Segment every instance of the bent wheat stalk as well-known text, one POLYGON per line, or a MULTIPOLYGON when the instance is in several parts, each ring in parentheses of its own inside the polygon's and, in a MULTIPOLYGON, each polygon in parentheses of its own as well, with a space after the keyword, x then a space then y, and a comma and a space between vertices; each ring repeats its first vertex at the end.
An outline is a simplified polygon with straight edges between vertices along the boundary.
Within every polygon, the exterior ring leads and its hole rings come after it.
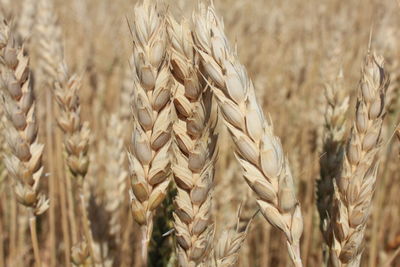
POLYGON ((24 50, 16 45, 10 31, 9 25, 3 21, 0 26, 0 49, 2 97, 5 113, 8 119, 6 138, 12 154, 7 157, 5 162, 9 175, 14 179, 17 201, 30 209, 30 228, 36 265, 41 266, 40 256, 36 230, 36 217, 47 210, 49 206, 49 201, 45 195, 41 193, 39 187, 43 172, 42 158, 44 146, 38 142, 38 125, 35 112, 35 99, 31 82, 31 78, 29 66, 29 57, 24 54, 24 50))
POLYGON ((166 56, 167 43, 166 22, 165 16, 159 12, 157 5, 146 0, 141 4, 135 6, 134 13, 135 20, 132 29, 134 66, 132 66, 134 74, 134 88, 132 104, 133 118, 132 150, 129 154, 131 181, 131 205, 133 217, 142 228, 143 238, 142 253, 144 262, 147 262, 147 250, 153 227, 153 215, 156 209, 162 202, 167 194, 167 189, 170 182, 170 152, 172 119, 171 118, 171 79, 166 56))
POLYGON ((199 12, 194 14, 193 19, 195 26, 195 39, 201 58, 204 75, 211 80, 214 87, 214 92, 228 128, 235 144, 236 157, 241 165, 245 179, 257 196, 257 202, 264 217, 274 226, 285 233, 289 254, 295 266, 302 266, 300 255, 300 239, 303 229, 303 222, 299 203, 296 198, 292 175, 288 164, 283 152, 279 138, 274 135, 272 125, 265 120, 262 108, 257 104, 254 88, 246 73, 245 68, 238 61, 237 56, 230 47, 224 33, 223 24, 217 17, 213 5, 207 9, 201 5, 199 12))
POLYGON ((189 25, 184 20, 180 25, 170 16, 168 31, 171 42, 171 71, 175 78, 177 86, 174 95, 174 103, 178 117, 178 119, 173 128, 175 139, 174 161, 172 167, 178 191, 176 202, 177 209, 174 214, 176 235, 178 244, 178 259, 181 266, 196 266, 203 261, 212 242, 213 226, 211 219, 211 190, 213 185, 215 160, 217 152, 216 145, 217 136, 214 131, 217 121, 217 115, 213 113, 211 92, 198 70, 199 57, 195 50, 189 25))
POLYGON ((357 102, 355 119, 350 138, 347 146, 342 168, 341 174, 334 182, 334 186, 335 192, 332 218, 331 223, 333 237, 330 244, 330 266, 359 266, 362 252, 362 244, 367 220, 370 213, 372 198, 375 186, 378 164, 376 156, 382 145, 381 131, 383 120, 385 113, 385 97, 389 82, 388 76, 383 68, 383 59, 368 51, 362 70, 362 77, 359 86, 359 94, 357 102))

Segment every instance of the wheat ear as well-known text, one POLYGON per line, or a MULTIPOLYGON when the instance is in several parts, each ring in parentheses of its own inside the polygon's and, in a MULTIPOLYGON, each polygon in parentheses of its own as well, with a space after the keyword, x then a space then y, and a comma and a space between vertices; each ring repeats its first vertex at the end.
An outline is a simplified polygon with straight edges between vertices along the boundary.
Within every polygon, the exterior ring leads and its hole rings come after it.
POLYGON ((31 213, 30 222, 30 227, 35 260, 37 266, 41 266, 40 256, 36 230, 36 217, 46 211, 49 206, 49 202, 45 195, 41 193, 39 188, 40 182, 43 172, 42 158, 44 146, 38 142, 38 125, 35 114, 35 100, 31 80, 29 65, 29 57, 24 54, 23 48, 17 46, 10 32, 9 26, 4 20, 0 26, 0 45, 1 77, 1 85, 3 92, 2 97, 5 113, 8 119, 6 138, 12 154, 7 157, 5 162, 10 176, 14 178, 17 201, 23 205, 29 207, 31 213))
POLYGON ((245 201, 241 203, 237 213, 237 219, 235 227, 230 229, 224 230, 219 238, 217 243, 213 249, 212 254, 209 260, 210 260, 209 266, 222 267, 230 267, 237 266, 239 255, 240 250, 247 236, 249 229, 254 217, 258 212, 257 212, 248 218, 242 214, 243 209, 243 205, 245 201))
POLYGON ((274 135, 272 125, 265 120, 261 107, 257 103, 253 85, 248 77, 244 67, 238 61, 237 56, 230 47, 223 31, 223 23, 217 18, 213 5, 206 10, 204 6, 200 6, 199 13, 195 13, 193 19, 195 26, 195 40, 201 56, 204 75, 210 79, 214 86, 214 92, 228 128, 235 144, 236 156, 243 169, 244 178, 256 194, 258 204, 263 215, 271 224, 285 233, 289 254, 295 266, 302 266, 300 255, 300 239, 303 229, 303 222, 299 203, 296 198, 292 175, 283 151, 279 138, 274 135))
POLYGON ((359 266, 362 252, 362 243, 367 220, 371 209, 371 202, 375 186, 378 164, 376 156, 382 144, 381 132, 383 120, 385 113, 385 96, 389 81, 388 77, 383 68, 383 59, 369 52, 366 57, 362 70, 362 77, 359 86, 359 93, 354 124, 348 144, 346 148, 341 174, 334 182, 334 187, 335 191, 333 209, 332 220, 331 220, 333 235, 330 245, 330 260, 329 264, 332 266, 359 266))
POLYGON ((127 179, 128 173, 124 168, 126 161, 126 155, 124 147, 124 136, 125 132, 123 120, 118 112, 117 114, 112 114, 107 125, 106 140, 102 153, 107 158, 105 169, 106 174, 105 185, 107 189, 105 193, 107 201, 105 208, 111 217, 108 223, 110 231, 110 235, 116 239, 116 243, 119 244, 121 236, 121 224, 123 219, 122 210, 127 191, 127 179))
MULTIPOLYGON (((55 97, 58 103, 60 110, 60 114, 57 121, 59 126, 64 133, 64 146, 66 157, 66 163, 77 187, 81 217, 82 221, 83 231, 92 260, 95 261, 95 255, 93 249, 92 235, 90 229, 90 223, 87 217, 85 201, 83 191, 83 183, 89 167, 89 159, 88 154, 90 135, 90 130, 87 123, 81 123, 79 96, 78 94, 80 87, 80 79, 75 75, 70 76, 65 65, 58 69, 58 80, 55 84, 55 97)), ((74 244, 75 248, 85 246, 81 244, 74 244)), ((74 264, 82 264, 81 262, 77 263, 74 264)))
POLYGON ((170 182, 170 152, 172 120, 171 115, 171 79, 166 56, 167 44, 166 17, 158 11, 158 5, 146 0, 141 4, 136 5, 134 11, 135 20, 132 28, 134 65, 132 66, 134 73, 134 88, 132 106, 134 121, 132 139, 132 150, 129 155, 131 174, 131 206, 134 219, 142 226, 143 238, 142 252, 144 261, 147 261, 147 251, 148 243, 151 237, 153 225, 153 215, 155 210, 162 202, 167 194, 167 189, 170 182))
POLYGON ((48 86, 52 87, 54 82, 58 77, 58 73, 59 65, 62 63, 63 59, 62 34, 61 29, 57 22, 57 18, 54 12, 53 2, 49 0, 39 0, 37 10, 37 23, 35 28, 37 36, 36 37, 38 43, 37 54, 39 58, 39 62, 38 66, 40 71, 39 75, 40 82, 44 83, 48 86))
POLYGON ((343 74, 341 70, 335 79, 327 82, 325 89, 325 97, 327 103, 325 113, 325 125, 322 151, 320 161, 320 178, 317 182, 317 205, 320 217, 320 228, 326 244, 330 243, 329 242, 330 227, 331 209, 334 190, 332 181, 340 175, 343 158, 344 154, 346 139, 345 140, 347 111, 349 106, 349 97, 346 93, 343 82, 343 74))
POLYGON ((176 81, 176 89, 174 93, 174 103, 178 118, 173 128, 175 139, 174 159, 172 167, 178 191, 176 201, 177 210, 174 214, 176 235, 178 243, 178 260, 181 266, 195 266, 204 260, 206 253, 212 242, 213 228, 211 220, 211 190, 213 185, 215 158, 217 153, 215 128, 217 120, 216 114, 212 112, 212 100, 210 88, 199 73, 199 57, 195 50, 190 28, 188 22, 182 21, 180 25, 170 16, 168 26, 168 31, 171 42, 171 71, 176 81))
POLYGON ((36 15, 37 5, 36 6, 37 1, 33 0, 25 0, 22 2, 21 13, 18 22, 18 32, 22 40, 30 42, 29 41, 31 35, 33 27, 34 27, 36 15))

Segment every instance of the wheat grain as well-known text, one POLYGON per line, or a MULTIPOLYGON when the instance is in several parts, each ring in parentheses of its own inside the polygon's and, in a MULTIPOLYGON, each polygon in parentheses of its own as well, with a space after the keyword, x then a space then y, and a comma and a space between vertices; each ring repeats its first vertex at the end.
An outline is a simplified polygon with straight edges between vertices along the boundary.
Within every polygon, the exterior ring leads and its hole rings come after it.
POLYGON ((157 4, 151 4, 149 0, 145 0, 142 4, 136 5, 134 10, 135 20, 132 28, 134 65, 132 66, 134 75, 134 86, 132 106, 134 120, 132 140, 132 151, 129 155, 131 174, 131 203, 133 218, 142 226, 143 236, 143 257, 146 262, 148 242, 151 236, 153 224, 153 214, 155 210, 163 201, 167 193, 167 189, 170 182, 170 157, 169 153, 171 141, 171 80, 166 57, 167 42, 166 23, 165 17, 158 9, 157 4))
POLYGON ((347 146, 342 168, 341 174, 334 182, 334 188, 335 192, 332 218, 331 223, 333 237, 330 244, 331 249, 329 262, 331 266, 359 266, 362 252, 362 245, 365 227, 371 208, 371 202, 375 186, 378 165, 376 156, 382 144, 381 132, 383 120, 385 113, 385 96, 389 81, 388 77, 383 68, 383 60, 382 58, 368 52, 362 70, 362 76, 359 87, 359 95, 356 108, 356 115, 350 138, 347 146))
POLYGON ((212 101, 210 89, 201 76, 198 69, 199 59, 198 55, 195 51, 191 31, 187 22, 183 20, 180 25, 170 16, 168 26, 168 31, 171 42, 171 71, 176 81, 176 89, 174 93, 174 104, 179 120, 174 124, 173 131, 175 136, 176 144, 174 151, 175 158, 172 167, 178 191, 176 199, 177 210, 174 214, 176 235, 178 243, 178 260, 181 266, 195 266, 204 260, 207 251, 212 243, 213 225, 211 221, 211 189, 213 185, 215 158, 217 153, 216 144, 217 135, 214 130, 217 122, 215 114, 212 114, 212 101))
POLYGON ((215 95, 217 99, 227 126, 235 144, 237 158, 243 169, 243 175, 249 185, 257 195, 259 207, 265 218, 273 225, 285 233, 290 257, 296 266, 302 266, 299 243, 303 228, 301 210, 294 191, 293 179, 287 162, 283 154, 282 147, 278 137, 274 136, 272 125, 265 120, 262 110, 257 102, 253 85, 249 79, 243 66, 237 61, 237 57, 231 49, 223 31, 223 23, 217 18, 213 5, 206 9, 201 5, 199 12, 194 14, 193 20, 195 24, 195 40, 201 56, 204 73, 213 82, 215 95))

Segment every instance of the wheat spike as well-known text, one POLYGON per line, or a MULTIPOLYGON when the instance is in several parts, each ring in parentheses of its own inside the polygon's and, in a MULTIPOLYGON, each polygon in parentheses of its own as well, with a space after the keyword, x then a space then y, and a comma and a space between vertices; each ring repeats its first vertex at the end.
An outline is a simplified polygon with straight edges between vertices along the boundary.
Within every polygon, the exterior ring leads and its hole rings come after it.
POLYGON ((25 41, 29 41, 30 38, 35 24, 37 5, 36 6, 37 1, 35 0, 24 0, 22 4, 21 11, 18 22, 18 27, 17 27, 20 38, 25 41))
POLYGON ((109 221, 110 233, 113 236, 117 239, 117 243, 119 243, 121 230, 122 214, 123 210, 121 210, 126 196, 127 179, 128 173, 124 168, 126 159, 126 155, 124 149, 124 142, 125 126, 120 118, 118 114, 112 114, 109 120, 107 128, 104 150, 100 153, 106 157, 106 164, 105 168, 106 174, 105 185, 107 189, 105 192, 107 203, 105 209, 107 210, 111 217, 109 221))
POLYGON ((158 11, 158 5, 146 0, 141 4, 136 5, 134 10, 135 20, 132 28, 134 65, 132 66, 134 74, 134 86, 132 106, 134 121, 132 139, 132 150, 129 154, 131 181, 131 206, 134 219, 142 226, 143 234, 143 257, 146 262, 147 246, 152 232, 154 211, 162 202, 167 194, 167 189, 170 182, 170 151, 172 122, 171 115, 171 79, 166 57, 167 44, 166 17, 158 11))
POLYGON ((29 57, 24 54, 24 50, 16 45, 10 33, 8 24, 2 21, 0 35, 1 63, 2 65, 1 78, 3 93, 3 102, 6 116, 7 116, 9 125, 7 128, 6 139, 9 145, 12 154, 7 158, 6 163, 9 174, 15 178, 15 189, 18 201, 22 204, 33 209, 35 215, 41 214, 48 209, 48 201, 44 195, 40 193, 39 188, 40 180, 43 174, 42 157, 44 146, 38 142, 37 135, 38 131, 38 127, 35 115, 35 100, 32 87, 29 65, 29 57))
POLYGON ((60 108, 60 114, 57 121, 59 126, 65 134, 65 141, 64 143, 67 154, 67 164, 74 177, 78 179, 78 183, 82 183, 88 169, 89 164, 88 151, 90 135, 90 131, 87 123, 81 123, 79 97, 78 93, 80 88, 80 79, 75 75, 69 76, 69 75, 65 67, 60 69, 58 81, 55 85, 55 96, 60 108))
POLYGON ((29 220, 32 242, 36 265, 41 266, 39 247, 36 229, 36 217, 46 211, 49 207, 49 201, 45 195, 40 191, 40 181, 43 175, 43 169, 42 158, 44 146, 38 142, 38 124, 36 119, 35 108, 36 103, 31 82, 31 75, 29 67, 29 57, 24 53, 24 49, 17 46, 10 32, 9 26, 4 20, 0 26, 0 48, 1 76, 2 100, 6 115, 8 119, 6 138, 12 153, 6 158, 5 163, 8 170, 8 174, 14 179, 15 193, 18 202, 23 205, 29 207, 31 215, 29 220))
POLYGON ((237 158, 243 169, 243 176, 249 185, 257 195, 258 204, 263 215, 272 225, 283 231, 286 237, 289 254, 295 266, 302 266, 299 241, 303 230, 303 222, 299 203, 296 198, 292 175, 286 159, 283 153, 279 138, 274 135, 272 125, 265 120, 261 107, 257 104, 254 88, 246 73, 245 69, 238 61, 236 55, 230 47, 223 31, 223 23, 217 18, 213 5, 207 9, 201 5, 199 12, 194 14, 193 20, 195 25, 195 42, 200 52, 204 74, 213 82, 214 92, 226 123, 235 144, 237 158))
MULTIPOLYGON (((59 69, 58 74, 58 79, 55 85, 55 97, 58 103, 60 109, 60 113, 57 120, 59 126, 64 133, 64 147, 66 154, 66 162, 72 176, 77 187, 77 193, 79 201, 80 213, 82 223, 81 227, 83 231, 85 239, 75 244, 71 252, 72 256, 79 248, 83 247, 83 242, 86 242, 90 253, 90 260, 96 261, 95 255, 93 249, 93 245, 92 234, 90 228, 90 223, 87 217, 85 199, 83 189, 83 185, 85 177, 88 171, 89 161, 88 151, 91 132, 87 123, 82 123, 81 121, 79 97, 78 93, 81 85, 80 78, 76 75, 69 75, 66 65, 62 65, 59 69)), ((71 229, 74 236, 78 235, 78 229, 71 229)), ((85 259, 80 264, 85 261, 89 259, 85 259)), ((83 253, 82 255, 87 255, 83 253)))
POLYGON ((341 70, 335 80, 328 81, 325 88, 325 97, 327 103, 325 113, 325 124, 323 145, 320 162, 320 178, 317 182, 317 205, 320 217, 320 228, 326 243, 328 243, 329 235, 330 231, 329 226, 329 222, 331 215, 331 205, 334 192, 333 185, 333 180, 339 176, 344 155, 347 111, 349 104, 349 97, 346 93, 343 82, 343 74, 341 70))
POLYGON ((209 265, 217 267, 230 267, 237 266, 239 255, 240 250, 246 238, 249 231, 250 226, 254 217, 257 213, 254 214, 248 218, 244 218, 242 213, 243 209, 243 202, 239 208, 237 214, 237 219, 235 227, 225 230, 224 230, 219 238, 217 243, 212 252, 212 254, 209 260, 209 265))
POLYGON ((376 156, 382 144, 381 132, 383 120, 385 113, 385 96, 389 81, 388 77, 383 68, 383 58, 377 56, 369 52, 366 57, 362 70, 362 77, 359 86, 359 94, 357 102, 355 119, 350 138, 346 148, 341 174, 334 182, 335 191, 333 211, 331 223, 333 237, 330 246, 331 250, 329 262, 331 266, 359 266, 362 252, 362 243, 367 220, 371 209, 371 203, 375 186, 378 164, 376 156))
POLYGON ((215 158, 217 153, 216 144, 217 135, 214 130, 217 122, 215 112, 213 114, 211 92, 198 70, 199 58, 195 50, 190 28, 187 22, 183 20, 180 25, 170 16, 168 31, 171 42, 171 69, 176 81, 176 86, 174 94, 174 105, 179 119, 174 125, 173 130, 176 142, 174 153, 175 157, 172 167, 178 191, 176 199, 177 210, 174 214, 176 235, 178 243, 178 260, 181 266, 194 266, 204 260, 206 253, 212 242, 212 236, 213 226, 211 220, 211 190, 213 185, 215 158))
POLYGON ((62 34, 61 29, 57 22, 57 16, 55 15, 53 2, 49 0, 39 0, 37 10, 37 23, 35 26, 36 39, 38 46, 36 50, 38 59, 38 71, 39 81, 52 89, 54 83, 58 78, 58 72, 59 66, 63 61, 63 57, 62 34))
POLYGON ((120 117, 122 121, 129 121, 131 118, 131 110, 130 106, 132 93, 134 84, 134 77, 132 69, 135 63, 134 62, 133 56, 131 56, 129 60, 129 63, 125 66, 122 84, 120 93, 119 102, 119 110, 118 112, 120 117))

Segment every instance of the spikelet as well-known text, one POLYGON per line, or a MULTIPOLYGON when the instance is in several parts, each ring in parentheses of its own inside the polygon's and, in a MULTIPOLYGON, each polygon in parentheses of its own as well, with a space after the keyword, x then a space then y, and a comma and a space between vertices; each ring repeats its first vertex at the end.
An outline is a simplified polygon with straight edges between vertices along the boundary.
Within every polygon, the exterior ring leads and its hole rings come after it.
POLYGON ((207 9, 201 5, 198 13, 194 13, 193 20, 195 27, 195 42, 201 56, 202 67, 204 75, 211 80, 214 86, 213 90, 224 118, 225 123, 229 130, 235 144, 236 156, 242 167, 244 178, 257 196, 257 202, 264 217, 275 227, 281 230, 286 237, 289 254, 295 266, 302 266, 299 243, 303 228, 303 222, 299 203, 296 198, 292 175, 282 150, 282 146, 278 137, 273 134, 273 127, 265 119, 262 110, 256 100, 255 91, 252 83, 249 79, 244 67, 238 61, 236 55, 230 47, 223 31, 223 23, 217 18, 213 5, 207 9))

